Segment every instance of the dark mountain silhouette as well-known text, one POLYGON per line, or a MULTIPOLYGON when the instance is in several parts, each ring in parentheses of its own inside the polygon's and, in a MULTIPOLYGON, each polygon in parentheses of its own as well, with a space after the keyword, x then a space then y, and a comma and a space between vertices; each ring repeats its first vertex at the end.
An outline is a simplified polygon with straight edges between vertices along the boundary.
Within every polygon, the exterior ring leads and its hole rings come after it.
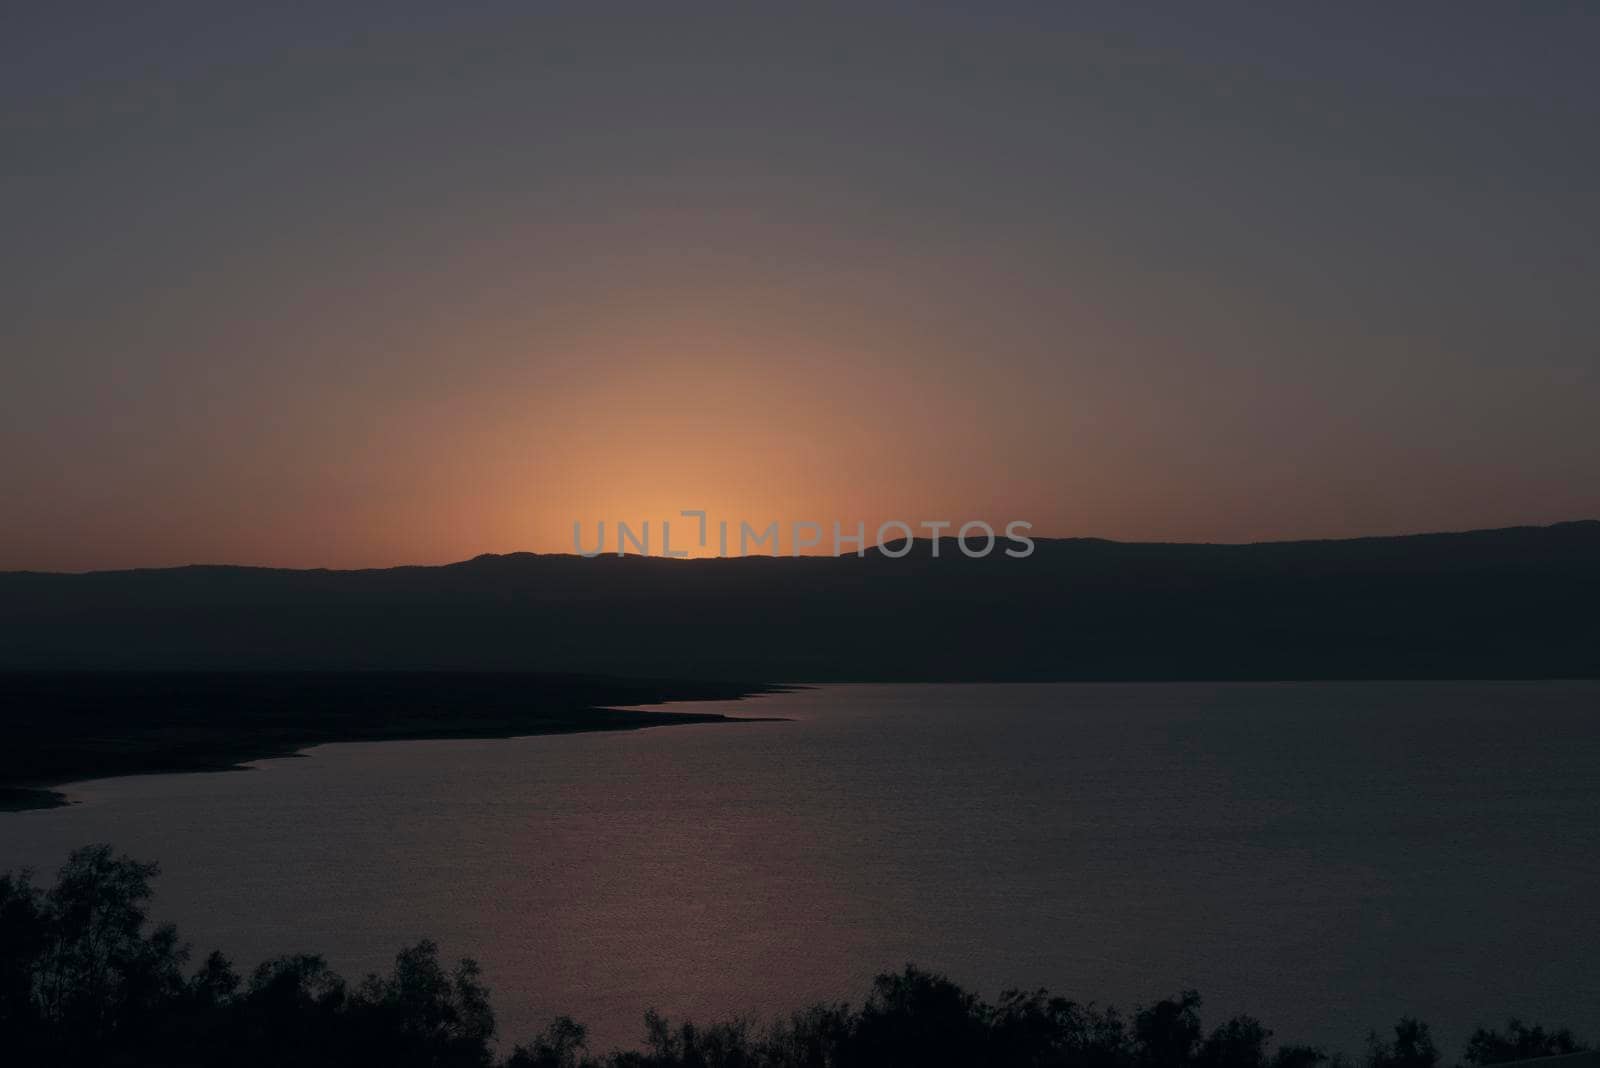
POLYGON ((946 539, 936 560, 922 541, 908 557, 680 559, 521 555, 485 556, 448 566, 342 571, 207 566, 78 574, 0 573, 0 669, 390 669, 558 671, 659 677, 774 680, 1121 680, 1600 676, 1600 521, 1462 533, 1245 545, 1131 544, 1089 539, 1040 540, 1032 557, 967 559, 946 539))

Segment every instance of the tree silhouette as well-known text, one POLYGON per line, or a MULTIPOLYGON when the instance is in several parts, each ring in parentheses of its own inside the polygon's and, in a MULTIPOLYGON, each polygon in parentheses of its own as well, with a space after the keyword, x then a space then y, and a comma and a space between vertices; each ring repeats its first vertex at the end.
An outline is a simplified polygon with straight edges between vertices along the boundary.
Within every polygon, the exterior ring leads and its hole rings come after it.
MULTIPOLYGON (((35 886, 27 873, 0 875, 0 1065, 148 1068, 487 1068, 494 1064, 495 1017, 476 962, 465 959, 448 968, 428 939, 400 951, 387 975, 372 974, 352 988, 315 953, 282 956, 258 965, 244 982, 225 956, 213 952, 186 976, 187 951, 170 925, 152 925, 147 908, 157 869, 100 845, 74 851, 48 891, 35 886)), ((878 977, 859 1010, 842 1003, 813 1005, 760 1028, 743 1019, 703 1024, 646 1014, 643 1048, 591 1056, 582 1024, 562 1016, 498 1063, 503 1068, 844 1068, 982 1066, 998 1068, 1317 1068, 1331 1059, 1319 1049, 1287 1044, 1270 1053, 1271 1032, 1252 1016, 1237 1016, 1207 1033, 1201 1027, 1199 994, 1191 990, 1141 1008, 1131 1018, 1039 991, 1008 990, 992 1005, 942 976, 910 966, 878 977)), ((1549 1032, 1512 1019, 1504 1032, 1477 1030, 1465 1059, 1476 1067, 1582 1049, 1569 1030, 1549 1032)), ((1425 1023, 1405 1017, 1387 1042, 1371 1034, 1365 1068, 1436 1068, 1440 1057, 1425 1023)))
POLYGON ((1394 1038, 1392 1042, 1381 1042, 1375 1032, 1368 1035, 1368 1068, 1433 1068, 1439 1062, 1439 1054, 1432 1040, 1429 1025, 1411 1017, 1403 1017, 1394 1027, 1394 1038))
POLYGON ((1569 1054, 1585 1049, 1566 1028, 1549 1033, 1539 1026, 1529 1027, 1513 1016, 1508 1022, 1504 1033, 1478 1027, 1470 1038, 1464 1057, 1467 1063, 1481 1066, 1541 1057, 1569 1054))

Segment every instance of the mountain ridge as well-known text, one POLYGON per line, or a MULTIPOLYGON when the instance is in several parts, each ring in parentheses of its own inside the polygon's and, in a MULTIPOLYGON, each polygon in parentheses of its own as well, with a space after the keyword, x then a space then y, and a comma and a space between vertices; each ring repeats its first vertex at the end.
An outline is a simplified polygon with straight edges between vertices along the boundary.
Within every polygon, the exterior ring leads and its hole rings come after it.
POLYGON ((1550 525, 1351 539, 1234 544, 1038 539, 1030 557, 967 558, 946 540, 937 559, 923 538, 908 555, 671 559, 633 555, 487 554, 445 565, 346 570, 207 565, 78 573, 0 572, 0 669, 506 670, 777 681, 890 681, 1268 678, 1598 677, 1600 669, 1600 520, 1550 525))
MULTIPOLYGON (((1175 548, 1242 549, 1272 546, 1340 545, 1430 539, 1468 538, 1536 531, 1582 530, 1600 532, 1600 519, 1574 519, 1545 524, 1525 524, 1502 527, 1357 536, 1348 538, 1302 538, 1239 542, 1137 541, 1088 536, 1030 538, 1038 546, 1091 545, 1175 548)), ((618 553, 608 551, 586 556, 575 553, 541 553, 528 550, 515 550, 504 553, 485 552, 463 559, 434 564, 399 564, 380 567, 340 568, 321 566, 303 568, 239 563, 193 563, 156 566, 59 571, 26 568, 0 570, 0 578, 21 575, 50 576, 78 576, 202 570, 352 574, 458 568, 489 561, 601 559, 619 557, 618 553)), ((694 564, 743 559, 845 559, 858 554, 780 554, 754 553, 743 556, 667 558, 660 555, 629 552, 626 557, 694 564)), ((866 555, 881 553, 884 545, 902 545, 902 539, 867 548, 866 555)), ((913 555, 918 547, 931 546, 933 539, 913 537, 913 555)), ((942 546, 956 541, 952 534, 939 539, 942 546)))

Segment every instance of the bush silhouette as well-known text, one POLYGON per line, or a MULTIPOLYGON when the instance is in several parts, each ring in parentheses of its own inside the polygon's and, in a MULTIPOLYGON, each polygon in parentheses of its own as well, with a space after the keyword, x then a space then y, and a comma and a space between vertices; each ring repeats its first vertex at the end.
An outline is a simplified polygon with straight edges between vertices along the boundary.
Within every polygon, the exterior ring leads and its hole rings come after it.
MULTIPOLYGON (((189 954, 171 925, 151 924, 147 908, 157 868, 98 845, 73 852, 48 891, 35 886, 27 873, 0 875, 0 1062, 7 1065, 96 1066, 359 1068, 661 1068, 863 1068, 873 1066, 1036 1068, 1317 1068, 1330 1058, 1318 1048, 1290 1045, 1270 1049, 1272 1033, 1252 1016, 1238 1016, 1205 1033, 1194 990, 1142 1007, 1128 1022, 1117 1012, 1035 991, 1009 990, 992 1005, 941 976, 912 966, 878 977, 859 1010, 842 1003, 813 1005, 763 1027, 741 1019, 703 1025, 647 1013, 642 1048, 591 1056, 582 1024, 563 1016, 497 1063, 490 993, 471 959, 446 966, 428 939, 400 951, 389 972, 350 985, 315 954, 288 955, 262 963, 245 980, 215 951, 188 972, 189 954)), ((1479 1066, 1582 1049, 1569 1031, 1547 1032, 1512 1019, 1504 1032, 1477 1030, 1467 1048, 1465 1062, 1479 1066)), ((1426 1024, 1406 1017, 1386 1042, 1370 1036, 1366 1068, 1434 1068, 1441 1059, 1426 1024)))
POLYGON ((1482 1066, 1540 1057, 1563 1055, 1577 1052, 1582 1048, 1569 1030, 1563 1029, 1548 1033, 1541 1027, 1528 1027, 1514 1017, 1509 1019, 1504 1033, 1479 1028, 1471 1036, 1464 1059, 1467 1063, 1482 1066))
POLYGON ((1414 1018, 1404 1017, 1394 1027, 1394 1038, 1392 1042, 1381 1042, 1375 1033, 1368 1035, 1368 1068, 1433 1068, 1439 1062, 1440 1056, 1432 1040, 1429 1025, 1414 1018))

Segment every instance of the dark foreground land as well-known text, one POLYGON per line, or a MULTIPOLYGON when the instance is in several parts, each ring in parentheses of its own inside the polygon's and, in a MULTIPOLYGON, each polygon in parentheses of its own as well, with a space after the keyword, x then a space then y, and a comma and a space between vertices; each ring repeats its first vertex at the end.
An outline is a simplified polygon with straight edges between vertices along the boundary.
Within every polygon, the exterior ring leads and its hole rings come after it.
MULTIPOLYGON (((243 977, 219 952, 193 963, 175 928, 148 923, 148 901, 157 866, 118 856, 105 845, 76 850, 47 891, 24 875, 0 874, 0 1064, 71 1066, 384 1066, 390 1068, 841 1068, 876 1066, 1035 1068, 1347 1068, 1352 1061, 1317 1048, 1278 1042, 1260 1021, 1242 1014, 1208 1030, 1202 1025, 1199 995, 1189 990, 1129 1013, 1034 991, 1008 991, 991 1004, 942 977, 912 967, 879 976, 859 1008, 836 1002, 803 1008, 765 1027, 738 1020, 702 1026, 670 1022, 647 1011, 642 1048, 591 1056, 581 1024, 562 1016, 536 1036, 505 1036, 497 1059, 491 994, 472 960, 447 965, 428 940, 398 953, 391 973, 349 984, 314 954, 268 960, 243 977)), ((1569 1031, 1549 1031, 1514 1020, 1503 1030, 1478 1029, 1461 1055, 1466 1064, 1480 1066, 1575 1052, 1582 1045, 1569 1031)), ((1436 1068, 1446 1062, 1425 1023, 1408 1018, 1369 1040, 1360 1068, 1436 1068)), ((1550 1067, 1592 1068, 1581 1056, 1550 1067)))
POLYGON ((397 739, 491 737, 623 729, 731 719, 722 715, 629 711, 610 706, 738 698, 761 688, 730 684, 519 673, 375 672, 0 672, 0 722, 7 743, 0 750, 0 809, 45 807, 65 802, 50 786, 83 779, 142 773, 230 769, 246 761, 289 754, 320 742, 397 739))

